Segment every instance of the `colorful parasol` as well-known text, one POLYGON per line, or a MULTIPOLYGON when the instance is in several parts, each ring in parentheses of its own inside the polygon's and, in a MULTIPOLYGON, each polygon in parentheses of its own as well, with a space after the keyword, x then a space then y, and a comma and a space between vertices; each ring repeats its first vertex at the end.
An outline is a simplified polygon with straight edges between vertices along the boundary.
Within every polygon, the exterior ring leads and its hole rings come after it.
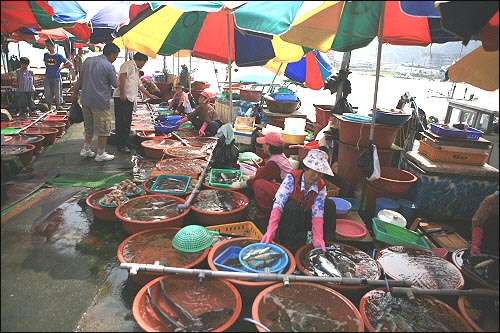
POLYGON ((286 63, 274 61, 270 61, 264 66, 279 75, 283 75, 292 80, 303 84, 310 89, 319 90, 324 88, 324 82, 331 74, 332 66, 326 54, 313 50, 304 55, 302 59, 296 62, 286 63))

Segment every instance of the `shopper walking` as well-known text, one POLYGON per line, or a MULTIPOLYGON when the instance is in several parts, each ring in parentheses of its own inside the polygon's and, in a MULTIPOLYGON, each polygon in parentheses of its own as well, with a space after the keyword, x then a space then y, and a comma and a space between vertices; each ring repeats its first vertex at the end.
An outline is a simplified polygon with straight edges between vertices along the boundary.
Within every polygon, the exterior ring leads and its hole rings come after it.
POLYGON ((114 100, 115 127, 116 135, 116 144, 118 152, 127 153, 131 152, 129 145, 129 136, 132 119, 132 114, 139 90, 146 96, 150 98, 160 98, 148 92, 141 82, 140 77, 139 70, 145 65, 148 60, 148 56, 138 52, 136 52, 131 60, 124 62, 120 68, 119 75, 119 88, 115 90, 113 94, 114 100))
POLYGON ((84 146, 80 153, 82 157, 94 157, 97 162, 113 160, 115 156, 106 152, 106 148, 107 140, 110 135, 111 131, 112 116, 110 108, 110 101, 112 93, 112 87, 117 88, 118 84, 115 67, 112 64, 118 57, 120 50, 118 46, 113 43, 109 43, 104 46, 102 55, 87 58, 83 63, 80 75, 75 85, 72 97, 73 101, 78 100, 78 92, 81 87, 81 96, 80 101, 83 109, 84 125, 84 146), (91 149, 91 144, 94 134, 98 136, 98 149, 97 156, 91 149))

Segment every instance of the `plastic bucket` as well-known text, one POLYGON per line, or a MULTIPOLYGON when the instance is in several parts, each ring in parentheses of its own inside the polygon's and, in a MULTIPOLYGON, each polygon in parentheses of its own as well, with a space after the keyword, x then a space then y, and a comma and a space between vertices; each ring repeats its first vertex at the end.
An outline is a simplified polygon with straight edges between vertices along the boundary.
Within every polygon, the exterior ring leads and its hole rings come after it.
POLYGON ((380 197, 375 200, 376 205, 375 206, 375 216, 377 215, 380 210, 386 209, 394 211, 398 211, 400 207, 400 203, 397 201, 390 198, 384 197, 380 197))
POLYGON ((400 206, 398 211, 403 215, 408 223, 411 223, 414 219, 416 211, 418 208, 417 204, 411 201, 404 199, 399 199, 398 202, 400 206))
MULTIPOLYGON (((396 194, 388 192, 382 191, 370 185, 370 183, 367 183, 366 192, 366 205, 365 210, 369 216, 376 216, 375 212, 376 206, 376 199, 381 197, 385 197, 397 200, 402 198, 406 195, 402 194, 396 194)), ((366 226, 371 229, 371 222, 366 226)))
MULTIPOLYGON (((357 161, 362 153, 367 150, 367 147, 358 146, 358 147, 339 141, 338 166, 338 176, 353 186, 355 186, 362 182, 364 175, 361 170, 356 164, 357 161)), ((377 151, 381 168, 390 165, 395 151, 391 149, 379 149, 377 146, 377 151)))
POLYGON ((335 106, 333 105, 320 105, 312 104, 315 108, 316 114, 316 122, 320 124, 324 127, 328 124, 330 116, 330 110, 335 106))
POLYGON ((293 134, 301 134, 304 132, 306 124, 306 119, 304 118, 297 118, 287 117, 289 118, 285 118, 284 126, 284 130, 286 133, 293 134))

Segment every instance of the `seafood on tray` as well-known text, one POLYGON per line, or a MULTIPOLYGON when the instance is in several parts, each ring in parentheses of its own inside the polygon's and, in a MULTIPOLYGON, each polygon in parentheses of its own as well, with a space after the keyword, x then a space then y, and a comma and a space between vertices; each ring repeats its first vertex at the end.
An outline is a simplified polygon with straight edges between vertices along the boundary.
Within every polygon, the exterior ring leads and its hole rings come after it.
POLYGON ((118 190, 122 191, 126 195, 134 195, 138 193, 139 193, 140 190, 134 182, 129 179, 126 179, 122 181, 116 186, 118 190))
POLYGON ((102 198, 100 202, 105 205, 112 206, 117 206, 124 202, 126 202, 128 199, 123 191, 119 190, 112 190, 112 191, 108 193, 102 198))

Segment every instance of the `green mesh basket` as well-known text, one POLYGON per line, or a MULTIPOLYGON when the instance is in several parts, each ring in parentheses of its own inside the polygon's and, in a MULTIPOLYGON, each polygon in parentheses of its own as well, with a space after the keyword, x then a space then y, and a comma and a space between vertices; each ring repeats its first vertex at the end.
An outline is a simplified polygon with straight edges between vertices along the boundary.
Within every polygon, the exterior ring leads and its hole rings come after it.
POLYGON ((178 250, 184 252, 196 252, 204 250, 212 245, 213 241, 213 236, 218 233, 209 230, 202 226, 198 225, 191 225, 184 227, 176 233, 172 241, 173 247, 178 250))

